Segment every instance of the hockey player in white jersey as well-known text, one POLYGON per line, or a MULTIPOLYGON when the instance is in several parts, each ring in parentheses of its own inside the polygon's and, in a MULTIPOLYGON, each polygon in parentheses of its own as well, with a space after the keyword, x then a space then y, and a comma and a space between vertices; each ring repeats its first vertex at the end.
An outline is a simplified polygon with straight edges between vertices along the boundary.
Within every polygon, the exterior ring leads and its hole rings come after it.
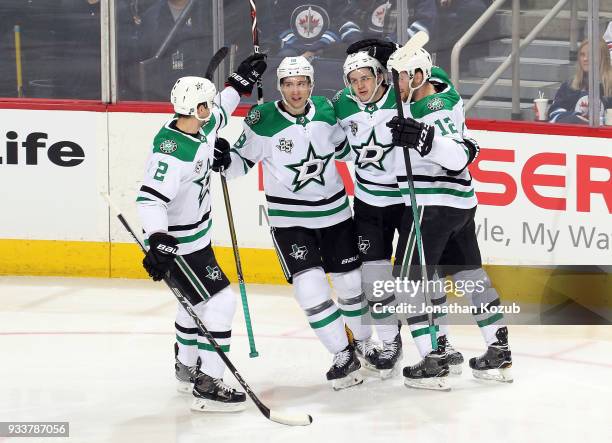
MULTIPOLYGON (((296 300, 306 315, 310 325, 324 346, 333 356, 333 363, 326 375, 335 390, 346 388, 364 382, 359 370, 361 366, 354 349, 347 339, 343 317, 348 321, 363 314, 367 308, 361 288, 360 261, 348 197, 334 162, 335 155, 348 149, 344 133, 337 123, 331 102, 325 97, 311 97, 314 80, 314 69, 303 56, 284 58, 277 69, 277 85, 283 100, 252 107, 244 122, 244 131, 230 152, 216 152, 218 163, 226 172, 228 178, 245 175, 258 161, 262 162, 269 221, 274 245, 287 281, 293 284, 296 300), (328 273, 338 296, 339 307, 333 300, 326 273, 328 273)), ((356 341, 364 339, 359 330, 352 330, 356 341)))
MULTIPOLYGON (((397 114, 395 91, 387 82, 387 72, 383 64, 397 47, 394 43, 373 39, 356 42, 347 49, 348 55, 344 64, 344 80, 347 87, 335 96, 333 101, 337 117, 347 136, 352 149, 350 157, 355 163, 355 194, 354 207, 356 227, 363 264, 362 273, 364 289, 369 301, 371 315, 383 345, 376 367, 383 379, 395 373, 401 361, 402 343, 395 319, 388 310, 384 312, 380 308, 396 304, 395 294, 391 291, 382 296, 373 296, 372 282, 391 280, 391 259, 395 232, 408 234, 409 225, 404 223, 406 207, 397 183, 396 164, 403 161, 403 153, 393 145, 390 129, 386 125, 397 114), (376 49, 374 57, 367 53, 368 49, 376 49)), ((450 355, 451 369, 456 373, 460 373, 463 356, 454 350, 450 355)), ((446 337, 449 331, 446 327, 440 332, 446 337)), ((444 294, 436 294, 436 298, 441 298, 444 294)))
MULTIPOLYGON (((228 280, 216 261, 210 242, 211 212, 210 179, 214 147, 218 130, 227 125, 229 117, 240 101, 240 94, 249 94, 266 67, 262 55, 254 55, 244 60, 228 80, 228 86, 218 94, 213 83, 202 77, 183 77, 177 80, 171 92, 171 100, 176 114, 160 130, 154 138, 145 171, 145 176, 137 198, 137 205, 145 235, 145 245, 150 247, 142 263, 153 280, 158 281, 167 276, 182 290, 203 323, 225 352, 229 351, 232 319, 234 314, 236 301, 228 280)), ((194 398, 191 409, 206 412, 218 411, 223 412, 244 410, 246 395, 226 385, 223 381, 225 365, 214 349, 203 336, 199 336, 196 324, 179 303, 176 318, 175 370, 181 392, 193 393, 194 398)))
MULTIPOLYGON (((462 100, 443 70, 432 66, 431 57, 424 49, 418 48, 408 53, 400 49, 389 58, 388 67, 400 73, 399 82, 402 100, 407 118, 394 117, 388 125, 392 130, 394 144, 410 148, 413 178, 421 222, 421 231, 425 260, 430 274, 435 269, 440 277, 450 276, 453 280, 480 282, 483 288, 470 294, 472 303, 478 307, 482 305, 497 306, 501 301, 483 268, 475 231, 474 217, 477 201, 467 166, 476 158, 479 148, 476 142, 470 138, 465 124, 462 100)), ((427 316, 418 315, 409 317, 408 322, 423 360, 416 365, 405 367, 403 371, 406 385, 419 388, 446 390, 450 388, 447 380, 448 368, 448 345, 443 336, 438 335, 438 349, 434 351, 428 336, 427 316)), ((502 324, 503 314, 480 311, 475 316, 488 348, 484 355, 470 359, 469 363, 476 378, 491 378, 501 381, 512 381, 509 369, 512 363, 507 337, 507 328, 502 324)), ((420 263, 413 234, 400 236, 396 253, 396 263, 400 264, 400 275, 418 279, 418 267, 409 265, 420 263)), ((398 181, 401 193, 408 197, 407 176, 399 174, 398 181)))

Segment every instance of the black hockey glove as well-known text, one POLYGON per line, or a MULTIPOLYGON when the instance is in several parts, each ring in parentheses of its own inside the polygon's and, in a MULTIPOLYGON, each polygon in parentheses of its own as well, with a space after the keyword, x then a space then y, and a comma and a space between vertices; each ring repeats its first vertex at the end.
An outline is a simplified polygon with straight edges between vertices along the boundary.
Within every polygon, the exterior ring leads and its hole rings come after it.
POLYGON ((215 141, 212 168, 213 171, 218 172, 222 169, 224 170, 228 168, 231 163, 230 146, 229 142, 225 139, 220 137, 215 141))
POLYGON ((154 281, 160 281, 170 269, 174 261, 178 249, 177 247, 178 243, 177 239, 165 233, 154 233, 149 238, 149 242, 150 248, 142 262, 145 269, 154 281))
POLYGON ((267 65, 265 61, 266 55, 261 53, 257 53, 250 56, 240 63, 236 71, 231 74, 227 80, 226 85, 232 86, 240 95, 250 96, 254 85, 266 70, 267 65))
POLYGON ((387 62, 390 56, 400 47, 395 43, 386 40, 374 39, 366 39, 355 42, 347 48, 346 53, 349 54, 355 53, 360 51, 367 52, 372 57, 376 59, 386 68, 387 62))
POLYGON ((402 118, 395 116, 385 125, 391 129, 393 143, 397 146, 403 146, 408 148, 415 149, 423 158, 431 151, 435 130, 433 126, 421 123, 411 118, 402 118))

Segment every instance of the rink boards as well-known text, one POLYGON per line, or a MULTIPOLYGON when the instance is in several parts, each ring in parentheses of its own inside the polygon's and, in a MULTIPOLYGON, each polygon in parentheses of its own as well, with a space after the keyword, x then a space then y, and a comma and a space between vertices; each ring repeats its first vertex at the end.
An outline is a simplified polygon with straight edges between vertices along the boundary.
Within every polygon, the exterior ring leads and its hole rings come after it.
MULTIPOLYGON (((98 105, 87 111, 42 105, 39 109, 0 109, 3 139, 0 145, 0 188, 2 192, 0 243, 0 275, 50 275, 141 278, 145 276, 140 264, 141 254, 128 235, 110 213, 99 193, 108 191, 131 223, 139 228, 135 202, 152 137, 169 116, 165 107, 159 107, 160 112, 125 112, 127 107, 98 105)), ((469 125, 483 150, 471 169, 480 203, 477 215, 477 230, 484 261, 501 278, 515 278, 516 266, 528 266, 521 271, 544 275, 552 267, 560 265, 583 265, 612 266, 612 184, 611 129, 594 129, 531 123, 472 121, 469 125)), ((269 235, 259 167, 255 167, 248 175, 229 183, 233 209, 246 280, 250 282, 277 283, 284 281, 269 235)), ((229 275, 235 275, 229 233, 219 179, 215 174, 213 181, 213 242, 220 261, 229 275)), ((239 109, 222 135, 232 142, 239 137, 245 109, 239 109)), ((337 164, 351 192, 350 173, 345 164, 337 164)))

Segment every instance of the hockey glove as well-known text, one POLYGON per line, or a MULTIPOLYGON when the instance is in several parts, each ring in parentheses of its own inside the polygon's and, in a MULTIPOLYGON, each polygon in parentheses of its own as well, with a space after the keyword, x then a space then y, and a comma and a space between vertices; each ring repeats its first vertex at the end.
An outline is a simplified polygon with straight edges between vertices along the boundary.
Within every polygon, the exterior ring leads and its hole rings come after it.
POLYGON ((165 233, 154 233, 149 238, 149 243, 150 247, 143 261, 143 266, 150 276, 155 281, 160 281, 171 268, 178 249, 177 247, 178 243, 177 239, 165 233))
POLYGON ((433 126, 421 123, 411 118, 402 118, 395 116, 385 125, 391 129, 393 143, 397 146, 401 146, 414 149, 423 157, 427 155, 431 151, 435 130, 433 126))
POLYGON ((367 52, 372 57, 378 60, 384 68, 387 66, 387 62, 389 58, 398 48, 397 44, 389 41, 377 39, 366 39, 355 42, 347 48, 346 53, 349 54, 355 53, 360 51, 367 52))
POLYGON ((232 86, 241 96, 249 96, 251 93, 254 85, 266 70, 267 65, 265 61, 265 54, 258 53, 250 56, 240 63, 236 71, 231 74, 227 80, 226 85, 232 86))
POLYGON ((230 146, 229 142, 225 139, 220 137, 215 141, 212 168, 213 171, 218 172, 222 169, 224 170, 228 168, 231 163, 230 146))

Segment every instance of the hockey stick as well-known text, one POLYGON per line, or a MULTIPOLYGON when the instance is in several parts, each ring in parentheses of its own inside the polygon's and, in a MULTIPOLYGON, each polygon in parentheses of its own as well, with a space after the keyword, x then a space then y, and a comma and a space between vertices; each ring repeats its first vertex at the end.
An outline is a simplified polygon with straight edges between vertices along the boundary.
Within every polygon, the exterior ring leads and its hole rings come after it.
MULTIPOLYGON (((415 230, 417 249, 420 262, 421 273, 421 277, 425 286, 428 279, 422 240, 420 222, 420 217, 417 204, 410 155, 407 147, 401 146, 405 162, 411 207, 415 230)), ((410 56, 413 50, 421 47, 425 45, 429 39, 427 34, 421 31, 416 34, 401 48, 397 50, 397 58, 401 60, 402 57, 410 56)), ((398 116, 400 119, 404 118, 403 107, 399 85, 399 72, 394 68, 392 68, 392 75, 398 116)), ((434 321, 432 312, 428 312, 427 317, 429 328, 429 333, 433 350, 438 350, 437 341, 434 321)), ((410 88, 408 102, 409 104, 412 93, 412 88, 410 88)), ((427 297, 424 291, 425 300, 427 304, 427 297)), ((406 248, 408 248, 409 240, 408 238, 406 248)))
MULTIPOLYGON (((252 24, 252 37, 254 52, 256 53, 260 53, 259 40, 257 25, 257 14, 255 0, 249 0, 250 8, 250 12, 252 24)), ((263 89, 261 76, 257 81, 257 104, 259 105, 263 104, 263 89)))
MULTIPOLYGON (((272 410, 262 403, 260 399, 255 394, 223 351, 212 335, 204 325, 194 311, 192 306, 187 299, 178 286, 174 284, 167 273, 163 280, 173 292, 177 300, 185 309, 196 324, 201 334, 206 338, 230 371, 264 416, 270 420, 278 423, 290 426, 305 426, 311 424, 313 420, 311 416, 307 414, 286 414, 278 411, 272 410)), ((102 193, 102 195, 107 201, 110 208, 116 215, 118 219, 134 240, 139 246, 143 253, 147 253, 145 246, 136 235, 120 211, 114 204, 107 193, 102 193)))
POLYGON ((223 46, 214 54, 209 63, 205 74, 205 78, 212 81, 214 73, 220 64, 224 59, 227 55, 229 51, 228 47, 223 46))
MULTIPOLYGON (((237 273, 240 293, 250 350, 249 357, 254 358, 259 356, 255 345, 246 291, 237 240, 233 218, 227 182, 222 169, 221 172, 221 181, 228 222, 233 251, 237 273)), ((229 51, 228 47, 222 47, 213 56, 206 71, 205 77, 211 81, 216 69, 221 62, 227 55, 229 51)), ((230 71, 233 71, 233 67, 230 66, 230 71)))

